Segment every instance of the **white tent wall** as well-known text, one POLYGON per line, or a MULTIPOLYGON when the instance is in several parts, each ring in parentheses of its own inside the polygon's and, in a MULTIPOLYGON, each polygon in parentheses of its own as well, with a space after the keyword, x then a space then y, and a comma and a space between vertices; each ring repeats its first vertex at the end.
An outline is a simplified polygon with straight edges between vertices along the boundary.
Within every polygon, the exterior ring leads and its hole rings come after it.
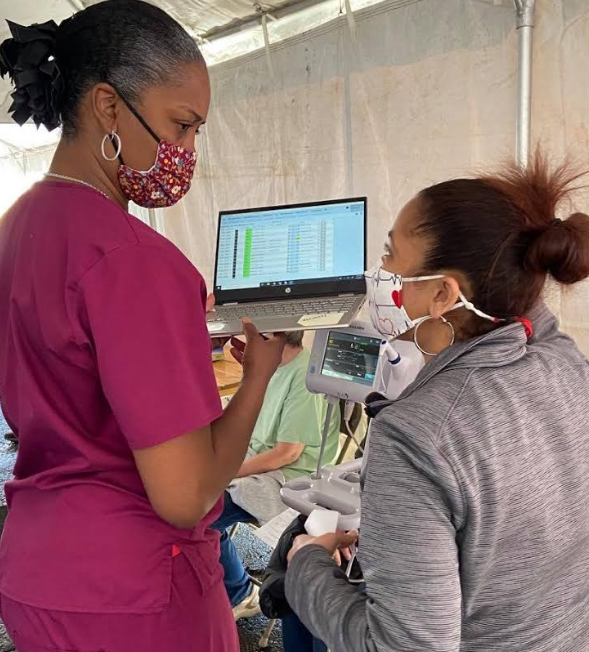
POLYGON ((17 197, 28 189, 32 183, 42 178, 49 166, 54 153, 54 146, 49 145, 38 149, 14 152, 0 156, 0 175, 3 191, 0 195, 0 216, 6 211, 17 197))
MULTIPOLYGON (((164 212, 161 217, 166 235, 176 242, 202 272, 210 287, 213 273, 216 217, 219 210, 359 195, 369 196, 369 261, 379 256, 385 236, 400 208, 420 187, 514 157, 515 138, 517 42, 513 4, 478 0, 390 0, 355 14, 355 41, 345 16, 323 27, 271 48, 271 73, 264 51, 211 68, 213 100, 209 122, 199 144, 200 165, 193 192, 178 206, 164 212)), ((577 150, 587 164, 589 92, 578 76, 589 56, 589 8, 585 0, 537 0, 534 55, 533 140, 541 140, 556 160, 567 151, 577 150)), ((572 292, 550 294, 549 301, 565 327, 589 354, 589 284, 572 292)))

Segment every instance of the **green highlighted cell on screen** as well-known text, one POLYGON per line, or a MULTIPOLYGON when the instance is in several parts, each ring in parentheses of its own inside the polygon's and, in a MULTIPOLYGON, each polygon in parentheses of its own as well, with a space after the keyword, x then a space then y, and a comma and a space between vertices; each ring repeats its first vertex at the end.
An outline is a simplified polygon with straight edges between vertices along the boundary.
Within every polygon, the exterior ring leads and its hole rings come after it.
POLYGON ((251 257, 252 249, 253 229, 249 228, 245 232, 244 260, 243 267, 243 277, 248 279, 251 275, 251 257))

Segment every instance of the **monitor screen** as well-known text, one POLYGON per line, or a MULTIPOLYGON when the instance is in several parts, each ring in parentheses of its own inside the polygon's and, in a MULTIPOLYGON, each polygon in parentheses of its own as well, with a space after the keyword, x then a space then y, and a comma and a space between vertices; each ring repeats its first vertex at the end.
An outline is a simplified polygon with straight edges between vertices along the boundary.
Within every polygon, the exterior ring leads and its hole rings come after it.
POLYGON ((215 283, 215 291, 231 291, 325 282, 363 279, 365 258, 365 200, 344 200, 342 201, 276 208, 266 208, 253 211, 225 212, 220 215, 218 250, 215 283))
POLYGON ((381 343, 380 339, 335 331, 331 331, 328 336, 321 372, 322 375, 349 381, 368 386, 373 386, 378 363, 381 343))

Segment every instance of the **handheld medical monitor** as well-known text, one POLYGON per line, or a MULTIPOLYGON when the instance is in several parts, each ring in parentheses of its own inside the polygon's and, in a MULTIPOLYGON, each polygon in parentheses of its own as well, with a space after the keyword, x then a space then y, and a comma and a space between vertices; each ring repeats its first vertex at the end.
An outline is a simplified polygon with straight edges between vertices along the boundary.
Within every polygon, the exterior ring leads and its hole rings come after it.
POLYGON ((367 395, 375 391, 377 380, 380 376, 382 338, 371 326, 362 322, 357 322, 348 328, 320 331, 316 332, 306 379, 307 387, 310 391, 362 403, 367 395))

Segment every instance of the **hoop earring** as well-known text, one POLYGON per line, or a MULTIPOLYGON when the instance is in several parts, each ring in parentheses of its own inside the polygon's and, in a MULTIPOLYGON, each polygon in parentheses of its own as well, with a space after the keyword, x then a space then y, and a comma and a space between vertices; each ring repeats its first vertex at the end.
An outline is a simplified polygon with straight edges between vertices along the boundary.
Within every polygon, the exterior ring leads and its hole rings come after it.
MULTIPOLYGON (((414 343, 420 352, 425 356, 434 357, 438 353, 432 353, 425 350, 421 347, 417 340, 417 336, 419 327, 425 322, 434 318, 430 316, 423 319, 415 326, 413 340, 414 338, 414 343)), ((450 328, 451 334, 451 340, 448 346, 452 346, 455 341, 455 330, 452 324, 445 317, 441 316, 439 319, 446 325, 450 328)))
POLYGON ((122 144, 120 136, 114 131, 110 134, 106 134, 103 139, 101 145, 101 152, 104 159, 108 161, 114 161, 119 158, 121 152, 122 144), (116 139, 115 155, 112 157, 107 156, 105 149, 105 145, 108 139, 109 139, 114 148, 114 142, 116 139))

